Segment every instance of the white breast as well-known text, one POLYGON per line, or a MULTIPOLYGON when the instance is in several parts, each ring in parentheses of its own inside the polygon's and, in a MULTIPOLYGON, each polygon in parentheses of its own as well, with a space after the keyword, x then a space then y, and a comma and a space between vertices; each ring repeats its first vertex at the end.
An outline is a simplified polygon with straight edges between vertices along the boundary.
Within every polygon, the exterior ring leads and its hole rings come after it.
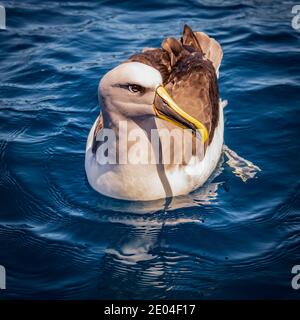
POLYGON ((220 104, 219 111, 219 123, 215 130, 213 139, 206 151, 204 159, 200 161, 194 157, 186 166, 179 166, 166 171, 162 174, 158 174, 157 166, 153 164, 141 165, 132 164, 120 165, 99 165, 94 154, 92 152, 92 145, 93 135, 97 120, 95 122, 89 134, 86 147, 85 167, 88 180, 91 186, 100 193, 110 197, 127 200, 138 200, 143 201, 154 200, 166 197, 166 190, 171 189, 172 196, 176 196, 186 194, 194 190, 204 184, 215 168, 219 160, 222 151, 224 130, 223 108, 220 104))

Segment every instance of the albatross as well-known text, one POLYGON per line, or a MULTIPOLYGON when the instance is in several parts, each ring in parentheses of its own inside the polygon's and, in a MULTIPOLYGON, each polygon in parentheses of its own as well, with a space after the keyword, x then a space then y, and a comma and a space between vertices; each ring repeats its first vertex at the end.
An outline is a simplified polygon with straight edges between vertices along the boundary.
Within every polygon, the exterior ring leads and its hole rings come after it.
MULTIPOLYGON (((223 108, 219 98, 218 83, 218 74, 223 54, 220 44, 214 39, 202 32, 193 32, 189 26, 185 25, 180 40, 170 37, 163 40, 160 48, 146 48, 142 52, 134 54, 125 61, 105 74, 100 81, 98 91, 101 110, 89 133, 86 146, 85 168, 89 184, 98 192, 106 196, 119 199, 139 201, 145 201, 171 197, 187 194, 198 188, 204 184, 217 166, 222 152, 224 131, 223 108), (140 163, 120 162, 120 151, 116 157, 116 163, 107 163, 103 161, 105 156, 101 147, 105 144, 104 133, 106 129, 111 130, 115 135, 112 145, 125 146, 120 134, 121 126, 125 121, 128 132, 140 129, 146 139, 140 152, 147 158, 149 149, 153 148, 153 144, 149 136, 153 129, 172 132, 172 142, 173 150, 182 151, 183 144, 179 137, 182 131, 187 131, 187 146, 193 151, 180 163, 175 162, 163 163, 161 160, 170 148, 170 141, 159 140, 159 153, 157 162, 140 163), (197 141, 201 141, 201 152, 195 152, 197 141)), ((170 158, 174 159, 174 151, 170 158)), ((130 143, 125 148, 130 148, 130 143)))

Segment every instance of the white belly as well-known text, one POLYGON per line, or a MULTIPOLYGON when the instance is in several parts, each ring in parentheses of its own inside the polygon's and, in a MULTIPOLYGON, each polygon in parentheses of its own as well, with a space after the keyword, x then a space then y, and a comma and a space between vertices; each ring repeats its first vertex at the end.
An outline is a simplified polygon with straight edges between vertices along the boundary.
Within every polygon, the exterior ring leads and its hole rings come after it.
POLYGON ((212 142, 207 148, 205 156, 202 161, 193 157, 187 166, 176 166, 171 169, 159 173, 156 165, 152 164, 142 165, 143 164, 109 165, 111 164, 100 165, 96 160, 91 148, 96 121, 91 130, 87 141, 85 163, 85 167, 88 180, 91 186, 100 193, 110 197, 127 200, 143 201, 154 200, 171 196, 176 196, 186 194, 194 190, 204 184, 216 167, 222 151, 224 130, 223 108, 220 104, 219 122, 216 128, 212 142))

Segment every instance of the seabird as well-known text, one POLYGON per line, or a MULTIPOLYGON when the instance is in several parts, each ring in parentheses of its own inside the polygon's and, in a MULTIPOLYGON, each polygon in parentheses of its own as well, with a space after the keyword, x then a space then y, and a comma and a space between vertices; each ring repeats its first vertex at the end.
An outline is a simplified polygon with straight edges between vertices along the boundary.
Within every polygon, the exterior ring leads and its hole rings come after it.
MULTIPOLYGON (((218 71, 223 55, 220 44, 214 39, 201 32, 193 32, 189 26, 185 25, 181 39, 167 38, 162 42, 161 48, 148 48, 134 55, 104 75, 99 83, 99 99, 102 109, 91 129, 88 138, 86 148, 85 167, 88 180, 91 186, 101 194, 118 199, 147 201, 187 194, 204 184, 216 167, 222 152, 224 124, 223 115, 223 108, 220 102, 218 88, 218 71), (171 146, 160 140, 158 163, 137 164, 127 163, 120 163, 120 153, 115 164, 101 162, 100 146, 103 142, 103 135, 104 129, 112 129, 116 136, 115 144, 120 146, 120 125, 121 121, 126 121, 128 131, 136 129, 142 130, 147 139, 144 148, 145 152, 153 147, 149 138, 152 129, 172 131, 174 128, 178 134, 183 130, 190 129, 192 155, 179 164, 173 162, 166 164, 161 162, 165 151, 171 146), (202 153, 195 153, 195 147, 201 139, 202 153)), ((180 148, 182 141, 176 140, 176 132, 172 143, 180 148)))

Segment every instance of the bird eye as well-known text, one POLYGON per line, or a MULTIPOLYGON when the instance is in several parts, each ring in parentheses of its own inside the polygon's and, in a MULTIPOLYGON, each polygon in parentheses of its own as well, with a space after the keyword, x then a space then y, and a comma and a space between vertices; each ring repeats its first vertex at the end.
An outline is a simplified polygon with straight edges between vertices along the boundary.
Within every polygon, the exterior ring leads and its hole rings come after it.
POLYGON ((134 84, 130 84, 129 86, 128 84, 128 89, 130 92, 135 93, 142 92, 142 88, 143 89, 141 86, 134 84))

